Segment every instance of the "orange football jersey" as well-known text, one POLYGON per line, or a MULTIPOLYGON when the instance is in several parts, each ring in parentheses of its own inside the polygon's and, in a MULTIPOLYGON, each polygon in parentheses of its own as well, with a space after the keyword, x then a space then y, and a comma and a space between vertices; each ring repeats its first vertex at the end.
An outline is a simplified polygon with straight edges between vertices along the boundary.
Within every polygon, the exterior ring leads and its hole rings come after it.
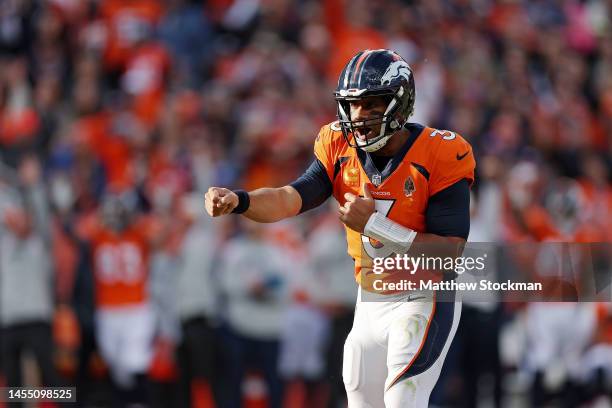
POLYGON ((147 244, 141 232, 135 228, 130 228, 119 235, 107 230, 100 230, 92 241, 93 247, 94 276, 96 304, 99 308, 128 305, 141 303, 147 300, 148 258, 147 244))
MULTIPOLYGON (((363 182, 367 184, 376 204, 377 211, 399 224, 418 232, 426 232, 425 214, 430 197, 462 179, 467 179, 470 184, 474 181, 475 162, 470 144, 454 132, 430 128, 415 124, 409 124, 408 128, 411 133, 409 139, 382 172, 378 171, 367 154, 361 150, 350 147, 346 141, 337 121, 322 127, 315 142, 314 152, 325 168, 333 187, 333 195, 340 205, 344 205, 345 201, 344 195, 348 192, 364 197, 363 182)), ((390 255, 384 245, 357 232, 346 227, 348 253, 355 261, 355 274, 358 282, 362 265, 368 265, 371 258, 378 257, 386 257, 390 255)))

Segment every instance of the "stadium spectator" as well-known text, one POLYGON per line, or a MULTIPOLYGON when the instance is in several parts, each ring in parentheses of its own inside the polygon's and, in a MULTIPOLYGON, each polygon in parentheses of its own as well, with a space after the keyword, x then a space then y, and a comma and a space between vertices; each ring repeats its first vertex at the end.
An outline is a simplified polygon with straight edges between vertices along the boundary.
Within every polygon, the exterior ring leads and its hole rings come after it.
POLYGON ((220 402, 220 406, 237 408, 243 405, 241 388, 248 369, 255 369, 260 371, 265 379, 270 407, 282 407, 284 385, 278 371, 280 343, 282 320, 290 298, 287 275, 293 266, 279 246, 266 240, 266 230, 260 226, 249 223, 241 223, 243 235, 236 237, 227 244, 222 256, 220 276, 222 292, 226 299, 226 307, 223 314, 228 327, 222 338, 223 347, 220 351, 223 363, 223 375, 221 380, 226 383, 223 390, 225 394, 220 402))
POLYGON ((22 358, 28 352, 33 354, 40 371, 40 386, 59 386, 60 382, 53 361, 51 325, 54 311, 54 277, 52 273, 49 246, 50 233, 48 223, 49 211, 39 160, 29 155, 21 161, 14 183, 20 188, 16 190, 2 186, 2 224, 0 232, 0 331, 2 339, 2 361, 8 387, 20 387, 24 385, 22 358))
POLYGON ((217 335, 214 325, 219 317, 219 277, 215 274, 214 262, 218 256, 219 245, 217 231, 211 223, 199 213, 199 200, 197 200, 192 215, 194 222, 187 231, 180 249, 180 264, 177 271, 177 290, 175 302, 181 330, 181 339, 177 352, 180 375, 179 381, 180 387, 181 406, 188 407, 193 405, 194 396, 198 395, 211 406, 213 399, 213 380, 218 373, 215 366, 217 335))
POLYGON ((352 266, 352 260, 343 253, 345 242, 341 234, 342 230, 332 214, 322 214, 319 219, 313 220, 313 227, 308 236, 308 253, 310 257, 310 267, 313 271, 310 279, 312 302, 320 308, 329 320, 329 332, 326 350, 324 355, 326 380, 329 395, 326 407, 335 408, 346 403, 346 398, 341 374, 342 370, 342 357, 344 346, 344 341, 352 326, 354 313, 354 298, 357 288, 353 278, 348 274, 341 272, 352 266))

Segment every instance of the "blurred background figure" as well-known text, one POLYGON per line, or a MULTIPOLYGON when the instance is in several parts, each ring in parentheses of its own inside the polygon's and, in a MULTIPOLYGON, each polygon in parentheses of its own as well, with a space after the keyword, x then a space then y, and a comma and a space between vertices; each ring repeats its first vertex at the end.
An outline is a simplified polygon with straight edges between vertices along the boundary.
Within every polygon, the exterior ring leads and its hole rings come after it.
POLYGON ((240 220, 240 234, 231 240, 225 249, 221 259, 222 269, 219 273, 222 291, 227 306, 223 313, 227 327, 222 338, 223 346, 221 353, 223 364, 223 373, 222 380, 227 382, 223 390, 227 392, 223 397, 219 405, 230 407, 241 407, 244 399, 242 388, 248 370, 258 370, 265 380, 270 407, 282 407, 284 385, 278 370, 282 321, 289 303, 288 273, 293 267, 292 262, 283 252, 279 245, 275 244, 267 234, 266 227, 240 220))
POLYGON ((213 380, 218 378, 215 360, 218 353, 216 327, 219 317, 219 302, 220 298, 219 279, 215 269, 215 263, 218 259, 220 243, 217 229, 208 218, 202 217, 199 196, 186 197, 183 203, 185 216, 189 217, 192 221, 185 234, 180 250, 179 264, 174 272, 177 276, 177 289, 174 300, 180 325, 180 340, 176 355, 179 367, 179 395, 181 406, 188 407, 194 406, 195 401, 202 401, 206 407, 214 407, 213 380))
MULTIPOLYGON (((500 349, 500 337, 505 315, 501 297, 497 292, 462 293, 462 322, 458 329, 457 336, 449 351, 447 370, 441 374, 441 378, 432 395, 432 399, 436 404, 464 407, 477 407, 480 401, 485 401, 496 408, 502 406, 502 384, 503 376, 500 349), (482 327, 487 327, 483 332, 482 327)), ((500 174, 500 159, 495 156, 487 156, 482 158, 480 163, 482 175, 477 193, 472 195, 470 203, 471 223, 468 239, 469 244, 464 252, 464 256, 478 257, 487 254, 487 268, 480 274, 464 273, 457 279, 461 282, 477 282, 481 279, 497 280, 500 276, 499 266, 503 263, 498 249, 491 243, 499 241, 501 230, 499 221, 502 216, 501 188, 499 184, 500 174)))
POLYGON ((94 266, 95 324, 96 341, 102 356, 108 365, 112 379, 119 393, 120 400, 128 405, 148 403, 147 375, 153 352, 152 347, 155 328, 155 318, 150 302, 150 294, 148 288, 150 276, 150 257, 149 238, 143 224, 139 224, 134 213, 136 204, 134 195, 129 191, 121 193, 109 193, 104 198, 100 209, 101 227, 91 238, 92 260, 94 266))
POLYGON ((342 358, 345 340, 352 326, 354 313, 354 298, 357 287, 353 275, 342 272, 353 266, 352 260, 344 254, 345 241, 341 225, 336 220, 332 210, 323 208, 318 217, 313 221, 313 225, 308 235, 308 251, 312 275, 309 282, 312 300, 326 317, 328 328, 327 340, 323 358, 325 362, 325 382, 327 386, 327 401, 325 407, 336 408, 347 403, 341 374, 342 370, 342 358))
POLYGON ((35 157, 25 156, 20 163, 17 172, 6 172, 1 175, 8 178, 19 189, 12 189, 4 183, 0 184, 0 212, 2 219, 0 230, 0 326, 2 370, 6 377, 6 384, 10 387, 20 387, 35 381, 38 386, 59 386, 60 382, 53 362, 54 352, 51 327, 54 311, 54 282, 50 267, 51 263, 48 202, 42 181, 40 162, 35 157), (33 355, 38 372, 27 370, 23 363, 27 354, 33 355))
MULTIPOLYGON (((554 266, 556 241, 571 241, 572 267, 555 288, 572 302, 594 281, 604 289, 610 280, 612 223, 612 6, 610 1, 467 1, 230 0, 0 0, 0 351, 0 382, 77 384, 82 406, 106 406, 113 403, 112 383, 125 384, 121 399, 170 405, 220 407, 244 403, 251 408, 264 403, 338 407, 345 400, 340 369, 343 340, 351 326, 355 285, 334 214, 309 213, 277 231, 237 233, 235 225, 203 220, 202 195, 212 184, 249 189, 263 185, 278 186, 292 181, 311 162, 313 140, 321 126, 336 119, 332 92, 341 68, 358 49, 387 47, 397 50, 414 68, 418 96, 414 120, 457 131, 472 143, 478 163, 470 241, 497 244, 497 275, 536 277, 554 266), (251 287, 244 278, 270 260, 259 255, 260 247, 289 258, 274 276, 251 287), (309 350, 294 361, 279 357, 283 350, 300 349, 298 332, 313 335, 309 350), (126 337, 138 350, 125 359, 109 342, 126 337), (253 364, 229 349, 262 348, 253 364), (138 340, 116 328, 127 324, 133 311, 138 340), (244 364, 228 371, 227 360, 244 364), (233 293, 230 282, 247 285, 233 293), (245 254, 238 265, 234 254, 245 254), (246 308, 248 319, 236 312, 246 308)), ((441 406, 526 405, 539 386, 527 366, 565 343, 538 339, 529 321, 543 319, 525 303, 502 297, 467 303, 456 347, 451 350, 434 400, 441 406), (475 352, 483 365, 471 364, 475 352)), ((611 400, 607 359, 609 298, 592 311, 569 307, 583 336, 572 354, 571 394, 585 404, 611 400)))
POLYGON ((612 333, 611 328, 612 316, 609 303, 601 303, 597 305, 597 319, 595 333, 587 351, 583 355, 582 360, 577 371, 578 385, 582 387, 582 394, 586 400, 599 401, 603 404, 612 391, 612 375, 610 368, 612 365, 610 359, 612 356, 612 333))
POLYGON ((279 372, 287 385, 285 395, 284 406, 325 406, 328 391, 325 386, 326 353, 330 332, 329 319, 319 302, 319 275, 315 269, 318 257, 313 255, 307 243, 311 241, 311 231, 304 231, 304 226, 293 220, 285 220, 285 222, 270 225, 274 239, 291 260, 291 267, 288 272, 287 281, 290 298, 283 320, 281 331, 281 343, 279 361, 279 372))

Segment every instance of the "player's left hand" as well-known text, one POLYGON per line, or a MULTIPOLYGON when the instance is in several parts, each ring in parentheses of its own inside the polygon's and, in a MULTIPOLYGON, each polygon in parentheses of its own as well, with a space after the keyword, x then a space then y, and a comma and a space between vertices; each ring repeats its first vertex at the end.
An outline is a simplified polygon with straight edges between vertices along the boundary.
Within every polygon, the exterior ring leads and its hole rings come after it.
POLYGON ((370 217, 375 211, 375 202, 370 192, 366 183, 363 184, 364 197, 360 197, 350 193, 346 193, 344 197, 346 201, 344 205, 339 207, 340 219, 346 226, 353 230, 363 234, 365 226, 367 223, 370 217))

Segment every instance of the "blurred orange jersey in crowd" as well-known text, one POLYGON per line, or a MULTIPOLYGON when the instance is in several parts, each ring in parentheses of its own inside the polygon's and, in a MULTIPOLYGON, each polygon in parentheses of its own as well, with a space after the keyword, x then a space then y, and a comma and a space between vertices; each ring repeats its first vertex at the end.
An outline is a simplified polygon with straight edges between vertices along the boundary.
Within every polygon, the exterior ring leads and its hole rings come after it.
POLYGON ((134 224, 123 232, 119 233, 103 228, 96 233, 92 240, 96 302, 98 308, 132 305, 142 303, 147 300, 148 261, 148 244, 142 229, 138 224, 134 224))
POLYGON ((362 22, 356 24, 351 17, 350 12, 345 8, 348 3, 341 0, 325 0, 323 4, 326 28, 331 35, 334 46, 334 51, 328 61, 328 80, 334 83, 337 79, 346 63, 358 52, 365 49, 376 49, 385 48, 388 41, 384 34, 362 22))
MULTIPOLYGON (((466 178, 471 185, 474 179, 475 162, 470 144, 455 132, 435 129, 414 124, 408 126, 410 132, 409 141, 390 163, 395 169, 384 179, 370 180, 362 164, 368 165, 369 161, 362 151, 349 146, 341 131, 338 122, 323 126, 316 140, 314 148, 315 154, 324 166, 333 186, 333 195, 341 206, 346 202, 344 195, 348 193, 364 196, 363 183, 367 183, 369 189, 376 203, 376 209, 393 221, 418 232, 426 232, 425 215, 430 197, 459 181, 466 178)), ((386 257, 390 255, 381 243, 345 227, 347 235, 348 253, 355 261, 356 277, 359 282, 362 265, 367 266, 369 259, 376 257, 386 257)))
POLYGON ((100 13, 106 22, 108 33, 108 41, 104 56, 107 67, 114 69, 123 67, 132 50, 132 48, 141 38, 147 38, 143 30, 151 30, 163 15, 163 8, 161 2, 154 0, 103 0, 100 5, 100 13))
POLYGON ((117 189, 126 188, 132 185, 134 176, 131 164, 132 157, 132 153, 130 145, 127 139, 113 134, 112 125, 113 115, 108 112, 101 112, 84 116, 75 121, 73 125, 72 135, 73 141, 81 150, 85 150, 96 156, 104 166, 108 185, 117 189))
POLYGON ((165 82, 164 84, 164 78, 169 68, 170 62, 170 58, 165 48, 159 43, 148 43, 137 48, 132 54, 126 64, 126 72, 123 78, 123 88, 133 96, 132 107, 135 113, 144 124, 149 126, 153 126, 158 118, 160 108, 163 102, 165 82))

